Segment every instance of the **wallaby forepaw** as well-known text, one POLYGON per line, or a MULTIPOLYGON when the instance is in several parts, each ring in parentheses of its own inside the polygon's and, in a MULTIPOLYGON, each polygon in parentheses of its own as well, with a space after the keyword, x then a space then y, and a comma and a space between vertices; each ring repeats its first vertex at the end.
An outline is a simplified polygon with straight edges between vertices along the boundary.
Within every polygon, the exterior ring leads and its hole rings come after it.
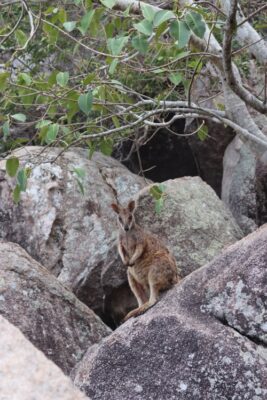
POLYGON ((133 317, 135 317, 139 315, 138 309, 135 309, 131 311, 123 318, 123 322, 125 322, 129 319, 133 317))

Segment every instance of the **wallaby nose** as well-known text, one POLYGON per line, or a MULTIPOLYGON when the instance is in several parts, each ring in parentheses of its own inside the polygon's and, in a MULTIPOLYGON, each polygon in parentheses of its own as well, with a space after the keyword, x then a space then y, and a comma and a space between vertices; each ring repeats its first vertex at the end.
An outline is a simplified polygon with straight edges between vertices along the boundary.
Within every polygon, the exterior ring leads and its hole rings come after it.
POLYGON ((129 231, 129 226, 127 224, 125 227, 125 231, 129 231))

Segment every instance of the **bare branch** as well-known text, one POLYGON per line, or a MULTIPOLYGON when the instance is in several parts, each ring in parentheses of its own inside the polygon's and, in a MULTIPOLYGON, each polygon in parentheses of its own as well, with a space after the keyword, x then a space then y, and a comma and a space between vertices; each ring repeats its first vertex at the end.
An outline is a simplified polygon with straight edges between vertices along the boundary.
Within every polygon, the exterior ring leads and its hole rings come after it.
MULTIPOLYGON (((247 20, 267 8, 267 5, 265 5, 256 11, 246 18, 245 17, 241 9, 240 5, 237 6, 236 20, 237 24, 236 37, 239 43, 243 46, 249 45, 253 43, 253 46, 249 47, 250 52, 262 65, 267 65, 267 47, 264 41, 261 36, 251 25, 247 20)), ((229 15, 231 4, 231 0, 225 0, 221 2, 221 7, 226 14, 229 15)))
POLYGON ((237 95, 249 105, 259 112, 263 114, 267 114, 267 105, 265 104, 242 86, 242 84, 237 79, 235 75, 234 69, 232 62, 232 38, 237 26, 236 21, 236 15, 238 7, 238 0, 231 0, 231 5, 225 27, 225 31, 223 41, 223 66, 226 80, 228 84, 237 95))

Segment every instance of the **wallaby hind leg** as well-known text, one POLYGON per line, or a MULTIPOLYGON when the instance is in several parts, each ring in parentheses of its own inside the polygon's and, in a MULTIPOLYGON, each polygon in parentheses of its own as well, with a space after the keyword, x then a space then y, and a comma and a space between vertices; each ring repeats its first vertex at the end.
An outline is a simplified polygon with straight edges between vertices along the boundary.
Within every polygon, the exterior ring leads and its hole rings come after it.
POLYGON ((124 319, 124 321, 125 321, 132 317, 135 317, 142 314, 148 309, 154 305, 158 300, 159 295, 159 291, 157 287, 157 285, 153 285, 153 284, 150 280, 149 284, 150 292, 150 296, 148 301, 142 305, 135 309, 129 312, 124 319))
POLYGON ((141 284, 136 281, 129 271, 127 271, 128 281, 131 289, 137 300, 138 304, 139 307, 144 304, 147 300, 147 296, 144 288, 141 284))

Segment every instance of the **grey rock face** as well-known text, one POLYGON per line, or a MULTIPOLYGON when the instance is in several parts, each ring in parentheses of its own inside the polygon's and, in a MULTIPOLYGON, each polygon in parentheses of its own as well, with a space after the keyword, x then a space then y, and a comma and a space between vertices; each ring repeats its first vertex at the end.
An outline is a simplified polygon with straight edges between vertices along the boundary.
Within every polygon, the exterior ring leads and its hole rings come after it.
POLYGON ((257 210, 257 204, 255 183, 256 163, 256 158, 252 151, 237 137, 227 147, 224 157, 224 169, 222 185, 222 199, 232 212, 242 230, 247 234, 253 231, 257 228, 256 220, 257 210))
POLYGON ((224 171, 222 185, 222 199, 229 208, 243 231, 247 234, 253 231, 259 226, 267 222, 267 151, 259 159, 237 136, 228 146, 224 156, 224 171))
POLYGON ((139 400, 227 400, 264 400, 267 396, 267 354, 266 297, 267 225, 261 229, 231 246, 211 262, 191 274, 173 289, 166 293, 160 301, 142 316, 128 321, 100 344, 91 347, 72 374, 75 384, 83 390, 94 400, 124 399, 139 400))
POLYGON ((16 206, 12 200, 12 189, 15 183, 13 179, 7 178, 4 171, 5 163, 0 161, 0 236, 7 240, 18 243, 33 257, 57 276, 59 280, 65 284, 85 303, 101 314, 103 306, 103 299, 113 288, 121 285, 126 279, 126 272, 118 256, 115 243, 117 230, 116 219, 111 211, 110 204, 115 201, 125 202, 146 185, 143 179, 131 173, 117 161, 98 153, 94 154, 92 160, 88 160, 88 154, 86 150, 75 148, 58 157, 62 149, 51 148, 44 151, 43 147, 29 147, 14 152, 20 159, 21 165, 26 165, 32 168, 27 190, 22 196, 21 202, 16 206), (80 193, 76 179, 75 168, 84 168, 85 176, 83 180, 84 196, 80 193), (108 275, 108 286, 105 280, 108 275))
POLYGON ((69 372, 82 357, 89 346, 97 342, 111 332, 96 315, 61 284, 49 271, 34 260, 17 244, 0 241, 0 258, 1 262, 0 275, 0 314, 20 329, 25 336, 50 359, 54 361, 65 373, 69 372))
POLYGON ((153 200, 147 189, 143 189, 139 194, 139 206, 137 210, 137 220, 140 224, 159 236, 173 252, 181 272, 183 277, 205 264, 221 252, 223 248, 233 243, 243 236, 233 217, 211 188, 198 177, 186 177, 164 182, 166 196, 165 197, 164 206, 160 214, 156 214, 153 200))
POLYGON ((1 316, 0 317, 0 399, 28 400, 32 399, 37 400, 85 400, 89 398, 73 387, 72 382, 62 372, 59 368, 50 361, 25 338, 20 331, 1 316))

